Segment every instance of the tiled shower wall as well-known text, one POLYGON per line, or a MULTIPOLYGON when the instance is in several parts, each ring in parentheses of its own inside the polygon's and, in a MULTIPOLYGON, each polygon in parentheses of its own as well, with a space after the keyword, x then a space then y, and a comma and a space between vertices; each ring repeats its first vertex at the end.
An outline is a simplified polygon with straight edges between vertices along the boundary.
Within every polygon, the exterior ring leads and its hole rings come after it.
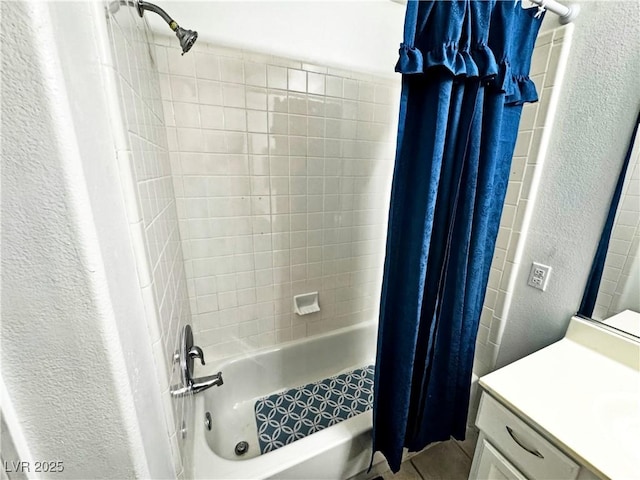
POLYGON ((168 435, 171 441, 177 475, 183 475, 182 460, 190 455, 185 450, 190 445, 177 435, 184 417, 189 425, 191 398, 171 399, 169 385, 178 383, 178 371, 174 369, 173 354, 177 349, 180 328, 191 321, 175 201, 167 143, 167 134, 164 124, 159 79, 146 22, 138 17, 134 8, 123 7, 107 17, 114 75, 120 100, 120 117, 114 124, 124 123, 125 148, 117 152, 132 241, 136 254, 138 275, 164 403, 168 435))
MULTIPOLYGON (((537 88, 539 99, 538 103, 526 104, 523 109, 499 231, 477 338, 474 371, 476 375, 481 376, 493 370, 507 317, 517 271, 521 267, 520 256, 527 234, 530 214, 535 204, 535 193, 539 176, 543 167, 548 135, 553 124, 554 112, 564 73, 565 58, 570 47, 572 24, 539 35, 534 50, 530 75, 537 88)), ((476 415, 470 415, 470 420, 474 419, 476 415)), ((530 268, 528 264, 521 268, 530 268)))
POLYGON ((597 299, 593 314, 593 318, 606 319, 629 307, 624 301, 627 297, 637 298, 638 293, 631 277, 638 268, 638 257, 640 253, 640 148, 640 138, 636 138, 635 155, 631 158, 626 175, 625 182, 614 224, 597 299))
POLYGON ((173 39, 158 36, 156 48, 174 184, 196 339, 208 358, 219 358, 320 333, 377 318, 385 243, 387 212, 395 145, 399 78, 386 79, 254 53, 217 47, 199 41, 190 54, 181 57, 173 39), (318 291, 322 311, 301 317, 292 313, 293 295, 318 291))

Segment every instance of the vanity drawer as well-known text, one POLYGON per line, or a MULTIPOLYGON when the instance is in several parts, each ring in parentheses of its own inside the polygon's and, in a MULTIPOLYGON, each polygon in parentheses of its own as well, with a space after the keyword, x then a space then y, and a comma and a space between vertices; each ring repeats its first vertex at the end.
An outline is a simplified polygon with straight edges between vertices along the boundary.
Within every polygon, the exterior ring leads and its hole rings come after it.
POLYGON ((576 478, 580 467, 567 456, 536 432, 513 413, 485 392, 483 392, 476 424, 502 453, 530 479, 562 479, 571 480, 576 478))

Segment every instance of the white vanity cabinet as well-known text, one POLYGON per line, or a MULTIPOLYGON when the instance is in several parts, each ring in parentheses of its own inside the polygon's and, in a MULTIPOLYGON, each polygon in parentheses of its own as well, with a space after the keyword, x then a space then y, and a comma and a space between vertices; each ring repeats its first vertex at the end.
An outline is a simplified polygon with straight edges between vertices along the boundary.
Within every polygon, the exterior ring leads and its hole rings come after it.
POLYGON ((470 479, 489 479, 529 480, 545 479, 582 480, 599 478, 581 466, 543 437, 514 413, 484 391, 482 396, 476 424, 480 430, 480 434, 470 474, 470 479))
POLYGON ((471 479, 520 480, 527 480, 514 465, 496 450, 490 442, 485 437, 481 436, 476 447, 476 451, 470 475, 471 479))
POLYGON ((480 378, 479 382, 482 392, 476 423, 480 433, 469 479, 583 480, 604 479, 640 479, 640 401, 640 343, 636 340, 574 316, 563 339, 530 355, 480 378))

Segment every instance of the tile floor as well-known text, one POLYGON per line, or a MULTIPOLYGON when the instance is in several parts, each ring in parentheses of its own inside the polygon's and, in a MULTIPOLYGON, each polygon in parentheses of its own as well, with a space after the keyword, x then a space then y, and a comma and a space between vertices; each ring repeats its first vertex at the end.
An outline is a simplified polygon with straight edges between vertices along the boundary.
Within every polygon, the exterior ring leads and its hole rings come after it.
POLYGON ((395 475, 386 467, 386 463, 380 464, 368 474, 356 476, 353 480, 373 480, 379 477, 385 480, 467 480, 471 466, 475 442, 475 438, 471 438, 462 443, 452 440, 435 444, 421 452, 404 461, 399 472, 395 475))

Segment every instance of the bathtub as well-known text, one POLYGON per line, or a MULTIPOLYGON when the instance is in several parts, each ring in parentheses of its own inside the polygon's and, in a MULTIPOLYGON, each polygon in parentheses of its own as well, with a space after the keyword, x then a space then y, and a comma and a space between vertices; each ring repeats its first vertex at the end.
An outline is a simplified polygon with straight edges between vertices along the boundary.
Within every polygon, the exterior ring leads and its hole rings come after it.
MULTIPOLYGON (((367 468, 371 454, 372 411, 368 411, 268 453, 260 456, 254 411, 255 399, 289 388, 306 384, 374 363, 375 355, 377 323, 367 322, 325 334, 227 360, 221 363, 201 368, 197 374, 211 374, 222 370, 224 386, 211 388, 196 395, 193 458, 193 477, 199 479, 341 479, 348 478, 367 468), (249 442, 249 450, 239 457, 234 451, 236 444, 242 441, 249 442), (205 425, 205 412, 210 412, 212 428, 208 430, 205 425)), ((376 463, 382 459, 376 454, 376 463)))

